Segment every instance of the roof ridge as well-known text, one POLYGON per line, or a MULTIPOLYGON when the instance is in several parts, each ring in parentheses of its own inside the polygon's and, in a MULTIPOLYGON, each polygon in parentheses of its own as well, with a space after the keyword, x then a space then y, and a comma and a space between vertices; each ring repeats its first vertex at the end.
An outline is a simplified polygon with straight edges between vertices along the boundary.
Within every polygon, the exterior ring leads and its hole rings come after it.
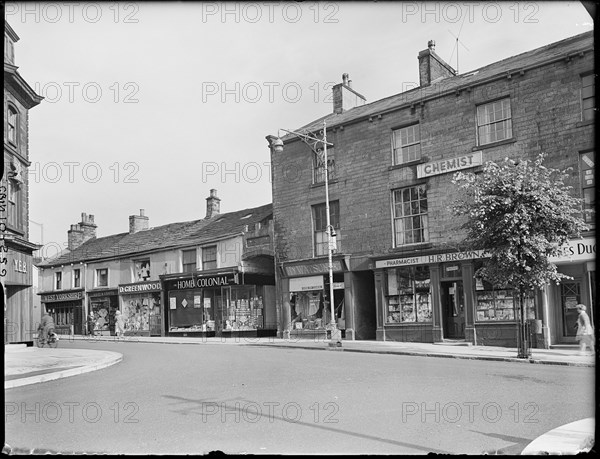
MULTIPOLYGON (((591 30, 554 42, 496 61, 466 72, 440 79, 433 84, 426 86, 419 86, 372 101, 345 111, 340 114, 334 113, 330 113, 321 117, 311 121, 298 130, 311 130, 316 129, 321 125, 324 120, 330 120, 334 123, 331 127, 337 126, 337 123, 343 124, 360 118, 369 114, 369 110, 375 108, 379 105, 383 105, 387 102, 391 104, 394 99, 400 99, 398 106, 407 103, 409 94, 411 96, 419 91, 430 91, 438 85, 447 85, 450 83, 457 83, 466 77, 473 76, 474 73, 484 73, 485 70, 495 66, 499 67, 511 60, 517 61, 530 53, 531 55, 552 49, 553 47, 566 46, 570 42, 583 41, 593 36, 594 31, 591 30)), ((386 111, 394 107, 396 104, 392 106, 384 107, 386 111)))

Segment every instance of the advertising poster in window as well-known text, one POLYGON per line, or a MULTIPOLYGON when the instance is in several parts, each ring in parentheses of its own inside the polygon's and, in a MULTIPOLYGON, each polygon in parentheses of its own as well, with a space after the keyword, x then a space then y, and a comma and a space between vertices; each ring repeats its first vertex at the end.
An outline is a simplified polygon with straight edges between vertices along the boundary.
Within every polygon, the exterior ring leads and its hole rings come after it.
POLYGON ((145 260, 143 261, 136 261, 134 264, 134 276, 136 282, 146 281, 150 279, 150 260, 145 260))

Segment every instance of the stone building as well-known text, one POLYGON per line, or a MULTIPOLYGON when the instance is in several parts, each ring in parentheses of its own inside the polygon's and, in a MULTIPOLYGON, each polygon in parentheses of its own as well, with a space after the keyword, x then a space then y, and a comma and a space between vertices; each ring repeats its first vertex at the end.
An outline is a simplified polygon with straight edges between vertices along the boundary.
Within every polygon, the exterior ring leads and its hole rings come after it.
MULTIPOLYGON (((510 288, 496 290, 473 275, 483 261, 483 253, 462 250, 460 243, 464 236, 450 207, 459 192, 451 182, 454 171, 480 171, 484 162, 508 157, 532 159, 545 151, 549 168, 573 168, 570 183, 589 207, 594 208, 594 48, 592 31, 496 62, 460 75, 437 55, 433 40, 418 55, 419 87, 368 104, 344 73, 342 82, 333 88, 333 112, 296 130, 319 137, 325 124, 328 143, 329 194, 331 222, 336 234, 336 247, 333 254, 334 300, 337 322, 345 338, 430 342, 454 340, 486 345, 516 346, 516 317, 510 288)), ((273 136, 267 136, 271 150, 277 296, 282 332, 303 336, 323 335, 327 321, 328 272, 323 161, 296 135, 283 136, 283 152, 275 152, 273 136)), ((596 304, 594 218, 589 219, 591 230, 580 240, 571 241, 565 256, 555 261, 560 271, 573 276, 573 280, 545 289, 528 302, 528 318, 542 322, 535 339, 537 347, 574 343, 575 303, 596 304)))
POLYGON ((29 154, 29 111, 44 99, 36 93, 20 74, 16 65, 14 47, 19 38, 10 25, 5 20, 4 46, 4 165, 2 178, 0 184, 0 249, 2 253, 0 257, 0 276, 3 288, 4 312, 4 343, 31 341, 41 315, 34 305, 32 288, 33 252, 40 247, 29 241, 29 184, 28 169, 30 165, 29 154))

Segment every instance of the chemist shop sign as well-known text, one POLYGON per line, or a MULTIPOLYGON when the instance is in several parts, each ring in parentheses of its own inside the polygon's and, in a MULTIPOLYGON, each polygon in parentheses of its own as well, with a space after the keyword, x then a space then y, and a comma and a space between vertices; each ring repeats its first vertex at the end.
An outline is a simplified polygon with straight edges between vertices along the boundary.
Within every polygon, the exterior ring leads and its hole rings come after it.
POLYGON ((482 165, 482 151, 477 151, 469 154, 456 157, 417 165, 417 177, 420 178, 449 173, 464 169, 470 168, 482 165))

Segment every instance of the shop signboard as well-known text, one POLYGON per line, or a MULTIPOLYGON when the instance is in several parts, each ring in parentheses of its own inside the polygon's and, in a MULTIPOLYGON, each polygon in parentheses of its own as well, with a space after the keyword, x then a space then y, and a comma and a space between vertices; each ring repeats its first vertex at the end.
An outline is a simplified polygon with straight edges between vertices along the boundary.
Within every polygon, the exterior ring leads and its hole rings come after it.
POLYGON ((211 288, 224 287, 232 285, 238 285, 240 282, 239 273, 227 273, 227 274, 202 277, 196 277, 178 280, 170 280, 165 282, 168 290, 179 290, 192 289, 211 288))
POLYGON ((417 165, 417 177, 420 178, 449 173, 464 169, 475 167, 483 164, 482 155, 482 151, 477 151, 469 154, 447 159, 425 163, 417 165))
MULTIPOLYGON (((401 258, 385 260, 377 260, 375 263, 376 268, 389 268, 401 266, 406 266, 436 263, 454 262, 468 259, 489 258, 490 254, 483 250, 472 250, 474 251, 455 252, 401 258)), ((574 240, 569 241, 563 248, 563 255, 556 257, 550 257, 549 261, 557 264, 595 260, 596 254, 596 242, 594 237, 574 240)))
POLYGON ((586 238, 571 240, 563 247, 563 255, 556 257, 551 257, 549 260, 553 263, 560 264, 572 262, 590 261, 596 259, 596 243, 595 238, 591 237, 590 238, 586 238))
POLYGON ((114 296, 118 295, 118 290, 116 289, 102 289, 104 290, 88 291, 87 294, 89 298, 92 298, 114 296))
POLYGON ((436 254, 403 258, 386 260, 379 260, 375 262, 376 268, 388 268, 402 266, 406 266, 436 263, 454 262, 464 260, 482 258, 486 258, 491 256, 483 250, 471 250, 473 251, 453 252, 441 254, 436 254))
POLYGON ((289 279, 289 286, 290 292, 299 292, 308 291, 323 290, 324 287, 323 276, 310 276, 312 277, 292 278, 289 279))
POLYGON ((78 291, 74 292, 64 292, 60 293, 48 294, 41 295, 41 302, 47 303, 51 302, 72 301, 81 300, 83 297, 83 291, 78 291))
POLYGON ((32 285, 32 272, 31 268, 32 264, 32 255, 4 248, 3 251, 8 251, 7 256, 4 260, 6 264, 5 272, 2 280, 4 285, 20 285, 27 286, 32 285))
POLYGON ((119 285, 118 290, 120 294, 131 294, 151 292, 158 292, 162 290, 161 283, 160 281, 151 281, 147 282, 143 282, 128 284, 119 285))
MULTIPOLYGON (((328 262, 319 262, 315 263, 298 265, 289 265, 283 267, 287 277, 308 275, 313 274, 323 274, 328 272, 328 262)), ((340 260, 333 260, 332 263, 333 271, 338 272, 344 270, 344 266, 340 260)))

